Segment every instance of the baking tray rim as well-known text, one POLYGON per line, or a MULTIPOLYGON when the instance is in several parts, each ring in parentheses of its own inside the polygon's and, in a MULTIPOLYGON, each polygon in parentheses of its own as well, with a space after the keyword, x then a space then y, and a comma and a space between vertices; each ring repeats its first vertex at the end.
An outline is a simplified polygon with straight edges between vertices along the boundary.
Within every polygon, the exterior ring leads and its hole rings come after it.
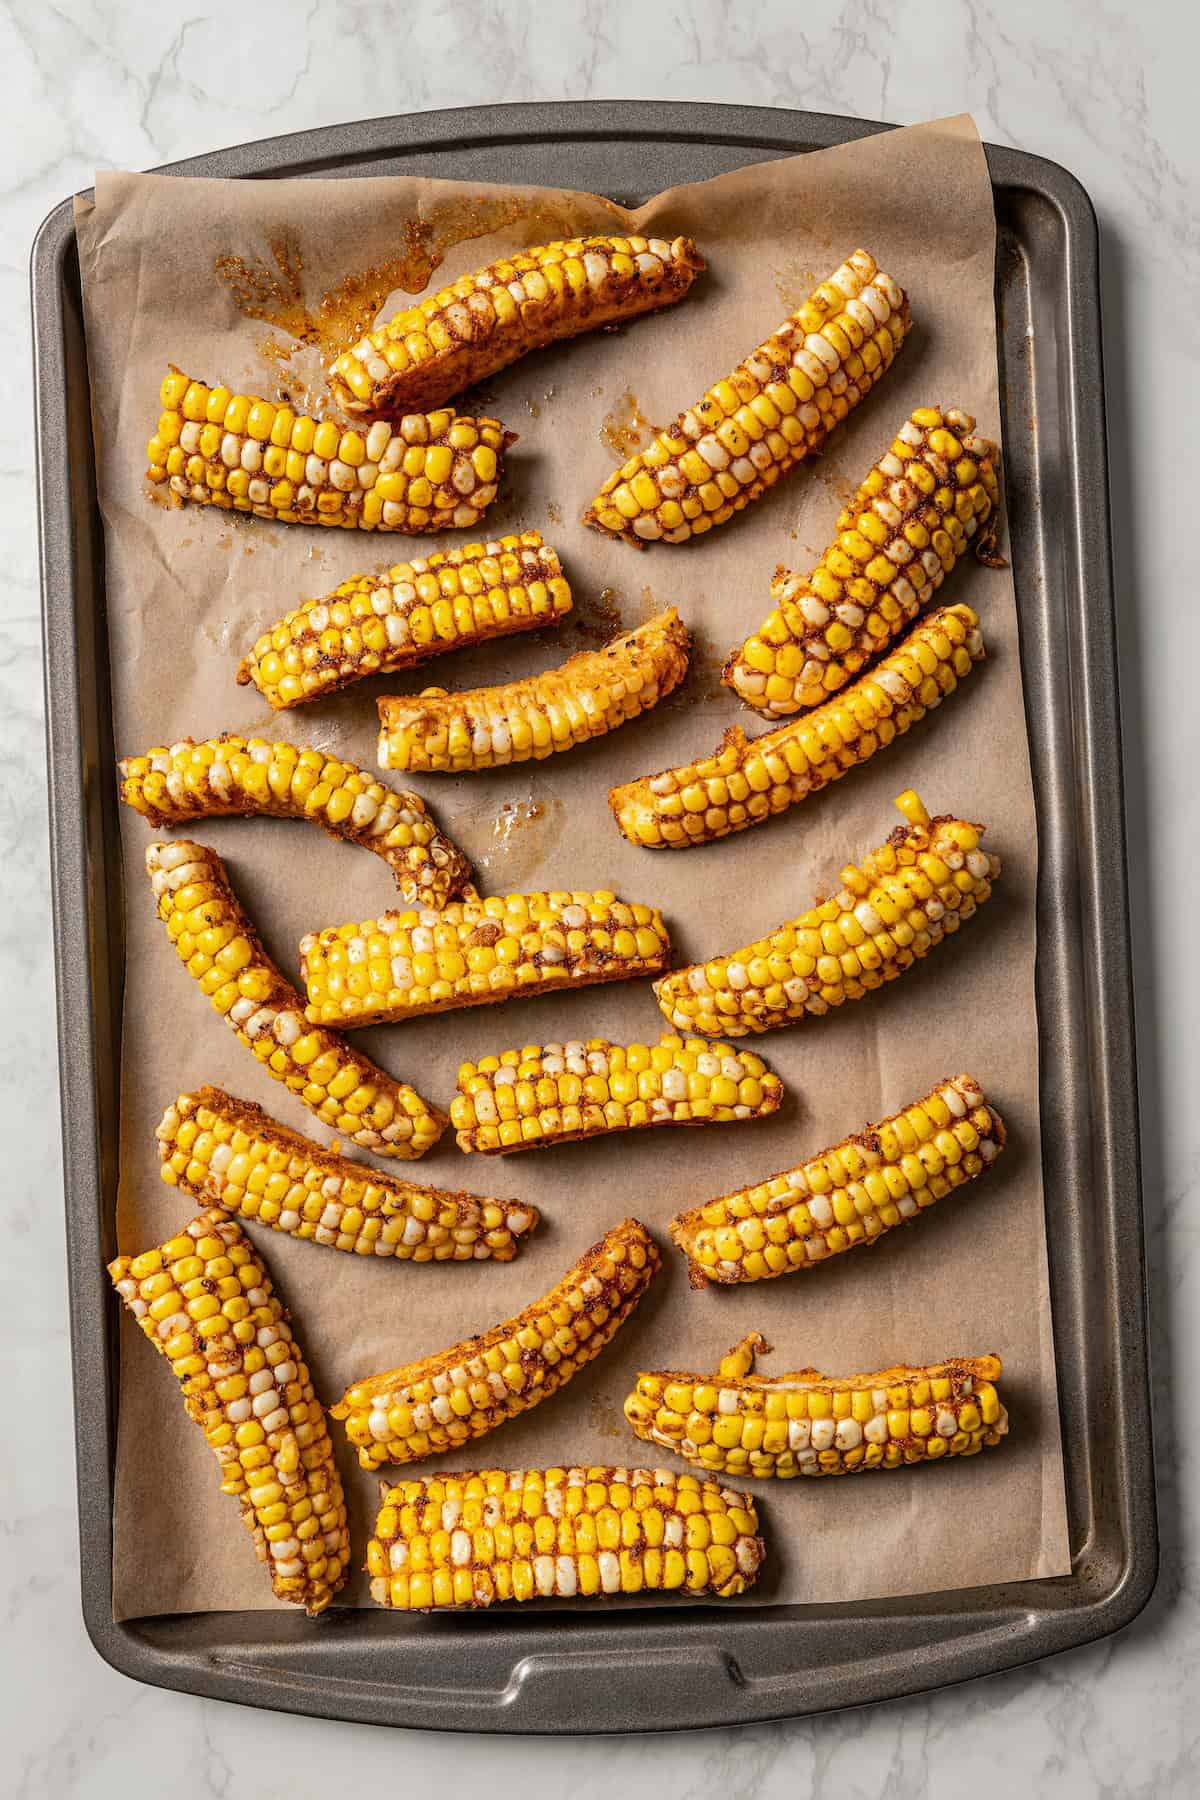
MULTIPOLYGON (((347 1718, 366 1716, 330 1682, 271 1680, 272 1665, 166 1651, 154 1643, 153 1621, 114 1622, 111 1615, 110 1370, 96 1374, 96 1349, 112 1332, 101 1260, 101 1152, 89 935, 90 918, 74 557, 64 450, 47 433, 47 392, 65 409, 66 383, 62 275, 74 241, 72 197, 49 212, 34 240, 31 268, 51 863, 84 1623, 97 1652, 114 1667, 148 1683, 257 1704, 347 1718), (95 1558, 109 1565, 97 1579, 95 1558)), ((1093 552, 1090 585, 1105 631, 1090 637, 1082 700, 1089 725, 1090 792, 1078 801, 1090 818, 1093 857, 1109 878, 1099 1026, 1107 1088, 1124 1072, 1123 1107, 1107 1092, 1104 1167, 1137 1238, 1119 1275, 1114 1327, 1115 1380, 1125 1411, 1149 1420, 1149 1393, 1119 715, 1099 331, 1098 228, 1090 196, 1062 165, 1001 146, 985 146, 994 188, 1028 189, 1051 201, 1067 227, 1071 311, 1090 327, 1088 391, 1074 395, 1099 446, 1099 485, 1085 526, 1093 552)), ((457 108, 342 124, 255 141, 164 166, 157 173, 258 178, 326 172, 388 153, 409 154, 477 141, 555 144, 610 139, 736 146, 783 154, 849 141, 894 127, 796 110, 706 103, 584 101, 457 108)), ((1152 1459, 1145 1455, 1122 1470, 1126 1530, 1117 1575, 1096 1593, 1079 1565, 1066 1577, 1010 1585, 1023 1599, 979 1613, 991 1626, 926 1647, 920 1656, 902 1647, 868 1660, 871 1671, 846 1694, 810 1706, 780 1680, 742 1679, 734 1651, 720 1653, 723 1699, 703 1722, 691 1710, 634 1723, 638 1730, 747 1722, 914 1692, 995 1671, 1108 1635, 1132 1621, 1155 1588, 1158 1552, 1152 1459)), ((623 1664, 642 1651, 664 1670, 709 1660, 709 1617, 667 1608, 624 1618, 618 1630, 623 1664)), ((517 1718, 418 1721, 432 1728, 576 1731, 629 1728, 576 1715, 567 1722, 522 1724, 517 1718)), ((575 1615, 574 1650, 552 1652, 566 1668, 608 1658, 612 1626, 575 1615)), ((787 1631, 798 1623, 783 1610, 746 1608, 721 1615, 720 1637, 732 1644, 744 1630, 787 1631)), ((843 1624, 895 1609, 864 1604, 848 1609, 802 1608, 802 1618, 847 1611, 843 1624)), ((532 1640, 511 1672, 541 1664, 547 1652, 532 1640)), ((406 1701, 390 1722, 414 1722, 406 1701)), ((938 1597, 912 1596, 909 1611, 938 1597)), ((262 1621, 275 1615, 217 1615, 262 1621)), ((811 1671, 794 1672, 801 1689, 811 1671)))

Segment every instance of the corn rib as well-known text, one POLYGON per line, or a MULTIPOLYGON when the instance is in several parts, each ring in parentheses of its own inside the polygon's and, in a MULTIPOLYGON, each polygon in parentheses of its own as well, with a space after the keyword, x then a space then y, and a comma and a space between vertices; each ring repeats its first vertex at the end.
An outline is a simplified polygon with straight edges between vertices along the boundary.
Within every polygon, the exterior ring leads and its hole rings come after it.
POLYGON ((376 328, 329 366, 330 388, 338 405, 349 417, 366 418, 437 407, 474 384, 492 376, 535 349, 681 301, 705 265, 692 240, 597 235, 531 246, 466 275, 376 328))
POLYGON ((166 1111, 156 1131, 162 1181, 234 1217, 265 1225, 288 1235, 352 1254, 418 1263, 511 1261, 540 1220, 538 1210, 529 1204, 417 1186, 323 1148, 278 1123, 257 1106, 210 1086, 179 1096, 166 1111))
POLYGON ((513 1049, 461 1065, 451 1116, 462 1151, 501 1155, 531 1147, 547 1147, 601 1134, 660 1125, 742 1121, 767 1116, 779 1108, 784 1084, 757 1056, 725 1045, 665 1035, 657 1045, 613 1045, 602 1038, 513 1049))
POLYGON ((687 1258, 691 1285, 748 1283, 812 1268, 843 1252, 872 1243, 990 1168, 1006 1143, 1005 1126, 971 1075, 947 1078, 924 1097, 894 1115, 761 1182, 677 1214, 668 1224, 672 1240, 687 1258))
POLYGON ((995 1385, 1003 1369, 998 1356, 959 1358, 921 1367, 904 1365, 848 1377, 825 1376, 811 1369, 769 1378, 753 1374, 755 1355, 771 1348, 758 1332, 750 1333, 724 1357, 713 1376, 667 1371, 642 1373, 624 1405, 625 1417, 638 1438, 672 1450, 708 1473, 757 1478, 821 1477, 973 1455, 986 1446, 995 1446, 1008 1431, 1008 1419, 995 1385))
POLYGON ((629 1217, 594 1244, 548 1293, 508 1320, 471 1339, 402 1367, 354 1383, 330 1411, 342 1423, 363 1467, 371 1471, 387 1463, 402 1464, 455 1449, 488 1433, 554 1394, 601 1351, 639 1303, 660 1264, 659 1251, 641 1222, 629 1217))
POLYGON ((638 903, 626 903, 610 891, 515 894, 454 902, 441 912, 412 910, 307 934, 300 943, 301 977, 307 992, 309 1021, 348 1028, 562 990, 600 982, 633 979, 661 973, 669 964, 670 942, 660 911, 638 903))
POLYGON ((347 1511, 327 1425, 300 1348, 264 1264, 236 1223, 215 1211, 202 1214, 161 1246, 136 1256, 119 1256, 107 1268, 116 1291, 154 1347, 166 1357, 181 1385, 187 1414, 201 1428, 221 1470, 221 1492, 237 1497, 259 1559, 268 1564, 276 1598, 303 1606, 312 1617, 324 1610, 346 1581, 350 1558, 347 1511))
POLYGON ((558 668, 501 686, 451 694, 432 688, 419 695, 380 698, 379 764, 383 769, 461 772, 542 759, 603 734, 650 710, 679 684, 688 666, 690 635, 672 607, 599 651, 578 653, 558 668))
POLYGON ((808 577, 780 569, 772 583, 773 611, 727 662, 722 678, 747 704, 777 718, 821 705, 892 643, 929 601, 973 540, 979 560, 995 562, 995 519, 999 506, 997 446, 974 435, 975 419, 959 410, 917 409, 838 518, 835 538, 808 577))
POLYGON ((198 382, 172 367, 160 389, 161 412, 156 433, 147 443, 148 481, 165 485, 176 500, 241 512, 274 521, 417 535, 475 526, 496 496, 508 436, 495 419, 459 417, 450 409, 406 416, 393 426, 380 422, 363 431, 296 413, 292 408, 198 382))
POLYGON ((400 1482, 386 1490, 366 1553, 372 1599, 384 1607, 416 1612, 487 1607, 497 1602, 658 1592, 725 1598, 752 1588, 765 1554, 753 1498, 709 1480, 663 1470, 583 1466, 515 1471, 490 1469, 400 1482))
POLYGON ((619 829, 631 842, 648 848, 686 849, 753 827, 784 811, 863 764, 907 732, 945 699, 986 655, 975 612, 961 604, 931 613, 873 669, 808 715, 749 741, 739 726, 731 727, 714 753, 695 762, 611 788, 608 800, 619 829))
POLYGON ((319 1120, 379 1155, 416 1160, 438 1140, 448 1120, 412 1088, 393 1079, 335 1033, 306 1024, 302 997, 271 962, 252 924, 234 895, 220 857, 210 848, 185 840, 150 845, 145 858, 160 917, 180 959, 221 1017, 273 1078, 284 1083, 319 1120))
POLYGON ((1000 860, 979 848, 984 826, 945 815, 931 819, 915 794, 907 792, 896 801, 908 821, 857 866, 843 867, 839 892, 756 942, 713 960, 671 972, 654 983, 659 1008, 675 1029, 736 1037, 819 1016, 900 976, 967 921, 987 901, 1000 871, 1000 860))
POLYGON ((516 535, 435 552, 369 575, 353 576, 324 598, 306 600, 259 637, 237 671, 239 685, 254 684, 273 708, 285 709, 331 694, 366 676, 412 668, 439 654, 556 623, 571 610, 572 597, 557 554, 532 528, 516 535))
POLYGON ((607 479, 583 519, 589 524, 644 549, 648 541, 683 542, 724 522, 768 490, 783 475, 816 450, 886 372, 910 327, 908 300, 902 289, 860 248, 811 294, 810 298, 736 368, 607 479))
POLYGON ((287 743, 224 734, 198 743, 189 738, 120 761, 121 798, 157 829, 214 817, 259 815, 316 822, 333 836, 374 852, 388 864, 404 901, 439 908, 470 885, 471 868, 461 850, 439 831, 418 795, 394 790, 353 764, 287 743))

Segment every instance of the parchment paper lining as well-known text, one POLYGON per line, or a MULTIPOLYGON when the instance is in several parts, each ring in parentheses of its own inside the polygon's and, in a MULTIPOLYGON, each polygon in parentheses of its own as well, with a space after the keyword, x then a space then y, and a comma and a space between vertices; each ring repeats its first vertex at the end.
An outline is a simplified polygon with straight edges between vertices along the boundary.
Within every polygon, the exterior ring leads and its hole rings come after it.
MULTIPOLYGON (((1000 432, 993 293, 994 225, 986 166, 973 123, 964 116, 755 167, 661 195, 631 215, 589 194, 503 187, 464 190, 469 201, 514 199, 501 228, 448 249, 434 284, 553 233, 627 228, 696 236, 711 266, 679 308, 530 357, 488 384, 487 405, 521 434, 488 535, 535 524, 561 552, 578 604, 561 629, 449 657, 391 685, 469 685, 527 674, 673 602, 697 634, 693 669, 679 697, 608 738, 543 764, 418 783, 439 819, 474 859, 484 891, 601 886, 663 906, 681 961, 746 942, 831 890, 842 863, 893 829, 892 794, 915 785, 932 808, 984 820, 1005 868, 995 899, 962 936, 882 995, 760 1041, 790 1090, 781 1113, 763 1124, 638 1134, 500 1161, 462 1158, 449 1136, 415 1171, 440 1185, 522 1195, 540 1205, 548 1222, 510 1266, 374 1265, 265 1232, 256 1233, 327 1401, 349 1382, 493 1324, 541 1292, 609 1225, 632 1211, 660 1235, 672 1211, 774 1172, 967 1068, 1006 1116, 1011 1144, 996 1173, 877 1247, 803 1277, 693 1296, 674 1251, 635 1319, 565 1393, 443 1466, 659 1461, 625 1429, 619 1406, 639 1367, 713 1368, 726 1347, 755 1326, 777 1347, 773 1366, 845 1371, 994 1350, 1002 1355, 1013 1431, 1002 1449, 962 1463, 855 1481, 756 1484, 770 1552, 755 1602, 844 1601, 1065 1573, 1068 1556, 1040 1173, 1034 968, 1035 834, 1011 572, 963 566, 943 592, 979 609, 991 658, 941 710, 873 763, 771 825, 689 854, 643 853, 617 835, 606 809, 608 785, 710 749, 740 710, 716 680, 723 653, 764 616, 775 564, 807 568, 828 540, 838 508, 915 404, 961 405, 993 436, 1000 432), (861 243, 909 290, 916 325, 894 368, 816 460, 710 538, 639 555, 579 524, 630 418, 664 423, 764 337, 849 251, 861 243)), ((103 173, 78 219, 105 545, 117 753, 227 729, 265 732, 374 764, 376 682, 274 720, 255 693, 234 686, 236 660, 257 633, 296 601, 427 547, 408 539, 290 527, 149 503, 142 472, 165 365, 271 395, 281 375, 213 269, 217 255, 264 256, 282 234, 298 245, 311 293, 393 254, 406 229, 465 197, 457 183, 399 178, 240 183, 103 173)), ((274 1604, 201 1437, 185 1420, 171 1373, 124 1320, 114 1550, 116 1617, 274 1604)), ((189 982, 156 921, 142 862, 150 831, 125 812, 126 968, 118 1243, 130 1251, 161 1241, 188 1216, 186 1200, 159 1182, 152 1129, 175 1093, 216 1081, 314 1136, 326 1135, 250 1058, 189 982)), ((285 971, 306 928, 374 915, 394 902, 384 867, 300 824, 230 821, 193 828, 226 857, 236 887, 285 971)), ((590 1035, 653 1040, 664 1027, 646 983, 436 1017, 358 1034, 364 1049, 445 1106, 461 1059, 515 1044, 590 1035)), ((338 1430, 360 1563, 378 1487, 353 1464, 338 1430)), ((342 1600, 366 1603, 361 1577, 342 1600)))

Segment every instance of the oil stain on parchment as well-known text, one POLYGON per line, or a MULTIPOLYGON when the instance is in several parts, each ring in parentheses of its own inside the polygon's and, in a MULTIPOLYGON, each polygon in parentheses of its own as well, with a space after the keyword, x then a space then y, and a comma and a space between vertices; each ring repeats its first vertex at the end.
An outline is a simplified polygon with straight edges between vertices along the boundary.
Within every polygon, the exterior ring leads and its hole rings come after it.
POLYGON ((626 389, 617 402, 604 417, 599 429, 599 436, 618 464, 623 463, 647 445, 653 436, 656 428, 646 417, 632 389, 626 389))
POLYGON ((619 590, 606 586, 596 594, 578 595, 570 617, 573 631, 591 645, 601 648, 626 629, 621 608, 619 590))
POLYGON ((565 804, 559 797, 549 793, 538 795, 531 789, 527 797, 505 803, 494 818, 488 847, 474 858, 478 870, 486 879, 485 888, 495 892, 513 892, 526 885, 558 843, 565 824, 565 804))
POLYGON ((621 1411, 610 1398, 600 1395, 592 1395, 589 1408, 589 1424, 593 1432, 599 1437, 607 1439, 616 1439, 625 1436, 625 1428, 621 1411))

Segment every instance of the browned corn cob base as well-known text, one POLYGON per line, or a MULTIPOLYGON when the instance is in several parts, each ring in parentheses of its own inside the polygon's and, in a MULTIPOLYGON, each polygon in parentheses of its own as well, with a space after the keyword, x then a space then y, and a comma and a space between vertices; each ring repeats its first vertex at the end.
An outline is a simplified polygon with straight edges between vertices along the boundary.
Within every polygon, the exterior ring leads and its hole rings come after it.
POLYGON ((765 1553, 752 1497, 686 1474, 636 1468, 580 1467, 525 1471, 488 1470, 403 1481, 386 1490, 367 1553, 372 1598, 381 1605, 407 1611, 481 1608, 499 1602, 657 1592, 726 1598, 753 1586, 765 1553))
POLYGON ((846 1377, 824 1376, 811 1369, 767 1379, 752 1373, 755 1354, 770 1347, 755 1331, 726 1355, 714 1376, 669 1372, 642 1373, 625 1403, 625 1416, 639 1438, 672 1450, 710 1473, 757 1478, 840 1475, 876 1468, 890 1469, 976 1453, 984 1447, 998 1444, 1009 1424, 994 1384, 1002 1371, 999 1357, 960 1358, 924 1367, 898 1366, 869 1374, 846 1377))
POLYGON ((695 1287, 756 1281, 818 1266, 834 1255, 869 1244, 988 1169, 1005 1145, 1005 1127, 972 1077, 964 1074, 939 1084, 925 1098, 787 1170, 754 1185, 677 1214, 668 1225, 673 1240, 688 1259, 689 1278, 695 1287))
POLYGON ((681 542, 720 525, 769 489, 784 474, 817 449, 889 368, 909 329, 908 298, 865 250, 857 250, 758 348, 642 451, 609 476, 584 517, 585 522, 643 548, 650 541, 681 542))
POLYGON ((165 485, 175 500, 242 512, 283 522, 420 535, 475 526, 496 496, 507 436, 498 420, 457 417, 452 409, 405 416, 394 426, 378 422, 361 433, 331 420, 319 421, 263 399, 196 382, 172 367, 159 392, 163 411, 147 449, 149 482, 165 485))
POLYGON ((498 1156, 531 1147, 548 1147, 607 1133, 660 1125, 740 1121, 767 1116, 780 1106, 784 1084, 758 1057, 725 1044, 667 1036, 655 1045, 613 1045, 603 1038, 513 1049, 460 1066, 457 1094, 450 1107, 460 1149, 498 1156))
POLYGON ((841 688, 903 631, 932 597, 973 539, 979 560, 995 561, 995 516, 999 506, 997 446, 973 435, 975 420, 967 413, 927 408, 916 410, 837 520, 837 536, 808 577, 780 569, 772 584, 774 611, 728 660, 722 678, 746 703, 777 718, 816 707, 841 688))
POLYGON ((985 654, 976 614, 963 604, 932 612, 872 670, 810 714, 749 741, 739 726, 731 727, 712 756, 610 789, 609 803, 621 832, 642 847, 681 849, 712 841, 765 822, 860 766, 904 734, 949 696, 985 654))
POLYGON ((692 240, 597 235, 532 246, 466 275, 376 328, 330 365, 330 385, 338 406, 352 418, 437 406, 539 347, 678 302, 705 265, 692 240))
POLYGON ((210 817, 263 815, 316 822, 332 835, 376 853, 388 864, 405 901, 440 907, 470 884, 471 868, 461 850, 439 831, 419 796, 394 790, 353 764, 286 743, 226 734, 198 743, 189 738, 120 761, 121 798, 157 828, 179 825, 210 817))
POLYGON ((555 1393, 602 1350, 640 1301, 660 1263, 658 1248, 638 1220, 628 1218, 590 1248, 550 1291, 511 1319, 474 1338, 400 1368, 353 1384, 330 1412, 342 1421, 364 1469, 415 1461, 456 1448, 484 1435, 555 1393))
POLYGON ((113 1260, 108 1271, 118 1293, 154 1347, 167 1358, 181 1384, 187 1413, 202 1429, 222 1472, 222 1492, 237 1497, 260 1560, 268 1562, 275 1595, 317 1615, 345 1583, 351 1554, 346 1507, 325 1419, 300 1349, 265 1266, 236 1223, 216 1212, 207 1212, 157 1249, 113 1260))
POLYGON ((946 815, 932 819, 911 790, 896 800, 909 823, 897 829, 857 867, 850 863, 841 871, 841 891, 762 939, 711 961, 674 971, 655 982, 655 994, 662 1014, 676 1029, 735 1036, 762 1032, 810 1017, 818 1017, 895 979, 958 929, 989 898, 1000 869, 999 859, 978 848, 985 827, 946 815))
POLYGON ((409 1086, 397 1082, 331 1031, 307 1025, 302 997, 273 964, 230 886, 222 861, 213 850, 190 841, 150 845, 145 860, 158 905, 158 913, 182 962, 220 1015, 271 1076, 288 1087, 317 1118, 378 1155, 417 1159, 437 1141, 448 1120, 409 1086))
POLYGON ((273 708, 284 709, 333 693, 366 676, 410 668, 445 652, 556 623, 572 608, 572 597, 556 552, 533 529, 484 543, 470 544, 400 563, 377 574, 351 577, 326 597, 307 600, 262 634, 238 667, 238 684, 254 683, 273 708))
POLYGON ((470 899, 435 913, 414 910, 307 934, 300 945, 302 979, 308 995, 307 1018, 349 1028, 606 982, 659 975, 670 962, 670 941, 660 912, 639 903, 626 903, 609 891, 558 892, 470 899))
POLYGON ((542 759, 608 732, 654 707, 679 684, 687 670, 691 636, 673 607, 635 630, 613 640, 603 650, 578 653, 557 669, 500 686, 456 693, 431 688, 417 696, 380 698, 379 763, 384 768, 429 771, 466 771, 542 759))
POLYGON ((165 1112, 156 1132, 162 1179, 209 1205, 292 1236, 353 1254, 416 1262, 510 1261, 540 1220, 538 1210, 529 1204, 417 1186, 322 1148, 270 1118, 261 1108, 209 1086, 180 1096, 165 1112))

